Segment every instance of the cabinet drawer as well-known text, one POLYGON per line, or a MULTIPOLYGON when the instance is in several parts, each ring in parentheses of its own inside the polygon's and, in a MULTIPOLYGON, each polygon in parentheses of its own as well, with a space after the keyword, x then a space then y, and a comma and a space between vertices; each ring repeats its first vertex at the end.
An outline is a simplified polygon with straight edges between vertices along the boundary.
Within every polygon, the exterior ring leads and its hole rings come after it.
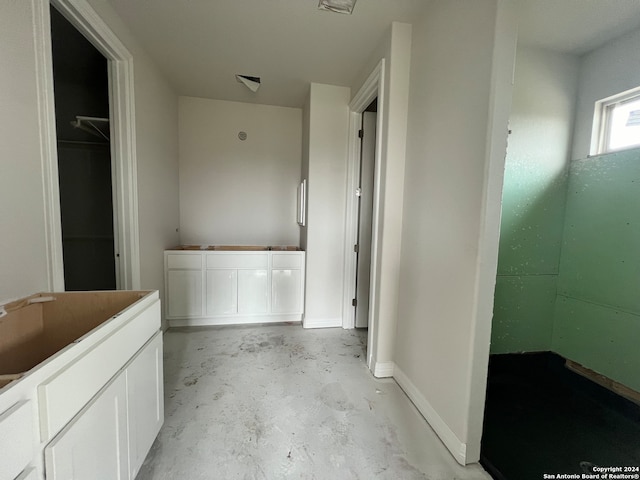
POLYGON ((34 455, 33 448, 35 442, 33 437, 34 433, 33 414, 30 401, 21 401, 16 404, 0 415, 0 451, 3 459, 0 463, 0 480, 11 480, 17 477, 25 468, 29 463, 34 455))
POLYGON ((236 254, 214 253, 206 254, 207 260, 207 268, 224 268, 247 269, 263 269, 268 267, 268 254, 236 254))
POLYGON ((277 269, 285 269, 287 268, 298 269, 302 267, 303 259, 303 255, 298 253, 294 254, 273 254, 272 259, 272 268, 277 269))
POLYGON ((169 254, 167 254, 167 269, 202 269, 202 254, 198 252, 198 253, 169 254))
POLYGON ((138 350, 160 327, 160 303, 158 299, 153 304, 137 314, 131 320, 72 363, 66 368, 39 385, 38 392, 42 440, 48 440, 58 433, 127 362, 138 350))

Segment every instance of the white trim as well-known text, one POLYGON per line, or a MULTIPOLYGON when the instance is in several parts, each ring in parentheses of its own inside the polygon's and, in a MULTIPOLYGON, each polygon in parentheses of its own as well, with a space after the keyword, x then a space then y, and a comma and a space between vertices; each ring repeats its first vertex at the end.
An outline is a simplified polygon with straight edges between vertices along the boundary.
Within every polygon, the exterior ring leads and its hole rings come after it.
POLYGON ((342 317, 334 318, 310 319, 305 317, 303 321, 303 326, 305 329, 326 328, 333 328, 342 326, 342 317))
POLYGON ((347 196, 345 234, 345 260, 344 279, 343 328, 354 328, 355 324, 354 310, 351 303, 355 295, 355 282, 357 266, 356 255, 352 253, 357 237, 357 203, 355 193, 357 186, 358 165, 360 154, 360 141, 357 133, 360 128, 362 113, 377 96, 378 100, 377 128, 374 180, 371 258, 371 265, 368 334, 367 364, 372 373, 375 369, 376 355, 374 345, 377 345, 377 325, 371 320, 375 318, 376 299, 378 295, 378 278, 379 274, 378 259, 378 245, 380 218, 380 194, 383 120, 385 116, 384 107, 385 59, 383 58, 374 69, 350 103, 350 122, 347 181, 347 196))
MULTIPOLYGON (((81 32, 109 60, 111 151, 114 168, 114 219, 117 223, 116 231, 119 260, 117 270, 119 274, 118 289, 140 289, 140 267, 137 180, 133 59, 131 54, 93 9, 85 0, 51 0, 51 4, 81 32)), ((53 73, 51 64, 50 41, 49 2, 45 0, 33 0, 39 3, 39 15, 35 22, 36 38, 45 37, 42 47, 49 46, 49 53, 39 54, 36 63, 43 85, 39 85, 40 107, 41 139, 46 140, 42 146, 44 156, 46 236, 48 244, 48 266, 50 282, 56 287, 60 287, 59 282, 63 282, 62 241, 59 200, 57 158, 55 147, 55 120, 51 118, 53 110, 53 73), (46 15, 40 10, 47 10, 46 15)))
POLYGON ((590 154, 592 156, 615 152, 634 148, 638 148, 638 144, 615 149, 609 148, 609 138, 611 131, 611 111, 619 104, 637 100, 640 96, 640 86, 635 88, 613 95, 595 102, 594 107, 594 118, 592 128, 592 132, 590 154))
POLYGON ((203 318, 177 319, 169 319, 167 322, 170 328, 175 327, 213 326, 232 325, 246 325, 259 324, 282 323, 289 323, 300 324, 302 315, 299 314, 295 315, 274 315, 262 316, 258 315, 241 317, 236 316, 203 318))
POLYGON ((452 454, 456 461, 462 465, 466 465, 466 444, 461 441, 438 414, 434 408, 420 392, 403 371, 396 365, 393 376, 397 383, 413 403, 441 440, 452 454))
POLYGON ((36 82, 38 106, 39 128, 43 189, 45 228, 48 286, 48 291, 64 291, 64 274, 60 210, 56 132, 55 109, 52 75, 53 70, 50 29, 50 17, 49 2, 41 0, 32 0, 34 40, 36 55, 36 82))
POLYGON ((373 371, 373 375, 377 378, 386 378, 393 377, 394 373, 396 367, 394 362, 380 362, 375 364, 373 371))

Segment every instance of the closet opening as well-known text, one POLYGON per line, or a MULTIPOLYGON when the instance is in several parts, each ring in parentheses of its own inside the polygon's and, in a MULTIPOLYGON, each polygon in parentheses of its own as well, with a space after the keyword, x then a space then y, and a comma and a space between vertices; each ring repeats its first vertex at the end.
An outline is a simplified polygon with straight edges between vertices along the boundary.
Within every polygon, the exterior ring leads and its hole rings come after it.
POLYGON ((109 62, 55 7, 50 7, 52 52, 60 208, 65 291, 94 290, 113 290, 119 288, 118 255, 116 220, 114 213, 114 165, 111 152, 110 104, 109 99, 109 62))

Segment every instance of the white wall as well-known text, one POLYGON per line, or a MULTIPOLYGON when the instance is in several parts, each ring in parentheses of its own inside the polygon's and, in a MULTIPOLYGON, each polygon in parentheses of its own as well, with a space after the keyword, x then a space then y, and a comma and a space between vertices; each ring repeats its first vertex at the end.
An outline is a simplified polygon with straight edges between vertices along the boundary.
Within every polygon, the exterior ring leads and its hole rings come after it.
POLYGON ((306 292, 304 324, 305 328, 342 326, 344 258, 344 237, 346 202, 346 186, 350 88, 312 83, 310 88, 309 111, 307 226, 306 247, 306 292))
POLYGON ((640 62, 640 28, 606 44, 583 56, 579 74, 579 82, 572 159, 579 159, 586 158, 590 151, 594 109, 595 102, 608 97, 640 86, 640 70, 638 66, 640 62))
POLYGON ((409 107, 398 319, 394 375, 460 463, 471 463, 479 459, 493 297, 496 269, 502 181, 516 36, 512 15, 500 0, 439 0, 433 2, 422 19, 414 23, 409 107))
MULTIPOLYGON (((0 112, 0 155, 2 159, 1 175, 4 185, 0 192, 0 219, 4 228, 0 246, 5 253, 0 260, 0 299, 14 298, 49 288, 44 223, 43 168, 40 150, 43 139, 38 137, 39 129, 36 80, 43 78, 44 72, 36 72, 35 68, 33 8, 37 6, 44 12, 48 12, 49 2, 45 0, 32 0, 23 2, 3 2, 0 7, 0 102, 4 106, 0 112)), ((124 44, 133 55, 135 81, 134 85, 137 143, 138 212, 140 229, 141 288, 163 290, 162 249, 178 242, 178 233, 177 102, 177 97, 110 6, 102 0, 89 0, 90 4, 124 44)))
POLYGON ((178 177, 178 97, 139 43, 109 4, 103 0, 89 0, 87 1, 133 56, 137 170, 141 289, 159 289, 162 300, 164 296, 163 250, 179 242, 178 177))
POLYGON ((411 25, 394 22, 379 43, 353 84, 352 93, 356 94, 381 59, 385 58, 384 87, 384 101, 379 103, 379 113, 383 119, 382 129, 378 132, 381 142, 379 221, 378 236, 374 240, 378 245, 377 256, 373 260, 377 266, 372 271, 377 273, 373 287, 376 293, 370 312, 374 335, 373 341, 369 346, 373 361, 373 371, 378 376, 393 361, 398 301, 400 254, 402 226, 403 198, 405 163, 411 44, 412 29, 411 25))
MULTIPOLYGON (((310 89, 305 101, 303 108, 302 117, 302 155, 301 176, 300 180, 308 179, 309 169, 309 146, 310 132, 309 128, 310 122, 310 89)), ((307 247, 307 222, 305 225, 300 227, 300 245, 302 249, 306 251, 307 247)))
POLYGON ((0 301, 12 299, 47 289, 48 284, 43 195, 42 162, 40 148, 36 77, 36 55, 32 18, 35 1, 5 2, 0 3, 0 106, 0 180, 0 224, 3 230, 0 239, 0 301))
POLYGON ((179 119, 180 153, 180 237, 182 243, 203 245, 226 244, 253 245, 299 245, 299 229, 296 219, 296 190, 300 180, 302 148, 302 109, 187 97, 180 97, 179 119), (240 131, 247 132, 247 139, 242 141, 237 137, 240 131))

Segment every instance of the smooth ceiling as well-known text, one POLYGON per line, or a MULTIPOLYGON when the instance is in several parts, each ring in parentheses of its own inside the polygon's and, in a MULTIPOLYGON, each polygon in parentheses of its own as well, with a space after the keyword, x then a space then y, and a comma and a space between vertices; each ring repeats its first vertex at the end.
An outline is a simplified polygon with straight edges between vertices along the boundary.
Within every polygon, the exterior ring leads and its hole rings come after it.
MULTIPOLYGON (((358 0, 353 15, 343 15, 317 10, 317 0, 108 0, 133 32, 180 95, 297 107, 303 106, 310 82, 349 86, 393 20, 410 23, 421 16, 430 4, 429 0, 358 0), (234 79, 236 73, 262 77, 262 86, 256 95, 234 79)), ((640 26, 640 0, 510 0, 516 5, 519 17, 521 43, 576 54, 582 54, 614 38, 640 26)))

